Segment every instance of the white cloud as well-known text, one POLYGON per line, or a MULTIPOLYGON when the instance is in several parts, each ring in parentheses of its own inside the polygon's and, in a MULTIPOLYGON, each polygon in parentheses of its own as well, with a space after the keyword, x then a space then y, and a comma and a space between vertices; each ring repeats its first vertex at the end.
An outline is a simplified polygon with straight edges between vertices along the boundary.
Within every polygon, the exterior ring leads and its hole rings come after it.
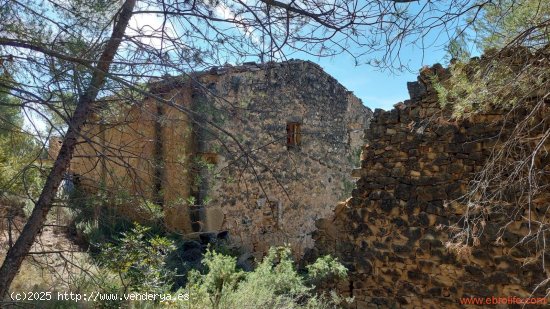
MULTIPOLYGON (((142 43, 158 49, 158 48, 170 46, 170 39, 176 37, 176 34, 169 21, 164 24, 164 18, 163 14, 149 13, 140 13, 138 14, 134 14, 129 22, 129 25, 126 34, 130 36, 137 36, 137 39, 142 43), (164 42, 163 39, 163 33, 164 35, 164 42)), ((161 9, 153 7, 149 7, 145 8, 138 8, 137 11, 141 10, 154 11, 161 11, 161 9)))
MULTIPOLYGON (((216 17, 230 21, 236 22, 235 27, 244 34, 251 39, 254 43, 259 44, 260 42, 259 38, 252 32, 254 32, 252 28, 246 25, 246 21, 240 16, 236 16, 232 10, 227 6, 224 3, 220 2, 215 8, 214 10, 216 17)), ((246 3, 246 1, 243 2, 246 3)))

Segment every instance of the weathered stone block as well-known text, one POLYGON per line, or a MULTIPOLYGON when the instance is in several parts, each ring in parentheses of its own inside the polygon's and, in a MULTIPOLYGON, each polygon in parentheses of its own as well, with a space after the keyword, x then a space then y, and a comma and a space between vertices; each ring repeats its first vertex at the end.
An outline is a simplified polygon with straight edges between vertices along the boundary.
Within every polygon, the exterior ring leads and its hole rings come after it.
POLYGON ((415 281, 427 281, 429 277, 428 276, 428 275, 424 273, 420 270, 410 270, 412 271, 407 271, 407 276, 410 280, 415 281))
POLYGON ((426 88, 423 83, 417 82, 407 82, 407 88, 411 99, 417 99, 423 97, 426 93, 426 88))
POLYGON ((489 297, 493 295, 495 295, 495 291, 492 290, 487 287, 487 285, 478 282, 468 281, 470 282, 466 282, 463 284, 464 290, 464 292, 474 296, 478 296, 489 297))

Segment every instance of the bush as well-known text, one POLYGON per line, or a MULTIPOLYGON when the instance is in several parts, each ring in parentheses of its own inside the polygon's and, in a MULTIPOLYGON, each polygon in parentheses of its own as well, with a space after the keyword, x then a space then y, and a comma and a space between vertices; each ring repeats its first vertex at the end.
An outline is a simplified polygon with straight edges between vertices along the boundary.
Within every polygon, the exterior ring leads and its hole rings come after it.
POLYGON ((167 238, 156 235, 154 236, 147 235, 150 229, 135 223, 135 227, 128 232, 122 233, 122 237, 113 243, 108 243, 100 247, 101 251, 97 258, 100 265, 118 274, 124 289, 124 293, 131 291, 139 292, 160 293, 165 293, 170 290, 174 274, 165 267, 165 257, 175 249, 173 242, 167 238))
POLYGON ((186 291, 190 292, 190 299, 189 308, 199 309, 208 308, 334 308, 344 301, 333 293, 330 297, 325 295, 316 295, 313 290, 312 280, 318 281, 323 277, 331 276, 344 277, 347 272, 344 266, 331 257, 323 257, 307 268, 308 274, 299 274, 291 258, 291 253, 289 247, 279 247, 270 249, 268 254, 253 272, 244 272, 237 269, 235 258, 223 255, 210 250, 205 254, 203 262, 208 269, 204 275, 196 271, 191 271, 186 291))

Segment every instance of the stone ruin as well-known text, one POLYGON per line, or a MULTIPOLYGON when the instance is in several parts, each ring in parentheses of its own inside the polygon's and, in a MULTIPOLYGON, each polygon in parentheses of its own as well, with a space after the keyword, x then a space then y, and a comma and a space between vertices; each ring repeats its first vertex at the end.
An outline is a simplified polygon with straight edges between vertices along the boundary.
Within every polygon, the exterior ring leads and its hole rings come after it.
MULTIPOLYGON (((151 84, 154 93, 174 100, 197 114, 191 116, 148 99, 127 109, 124 125, 105 127, 105 120, 97 117, 87 125, 87 133, 101 149, 131 145, 123 161, 142 168, 134 175, 110 162, 96 149, 80 147, 70 169, 88 187, 101 182, 112 188, 128 188, 131 193, 146 197, 163 206, 164 220, 168 226, 189 236, 228 230, 232 242, 259 257, 271 246, 289 243, 304 261, 323 254, 336 255, 350 270, 349 278, 328 286, 336 288, 342 295, 355 297, 351 308, 461 308, 460 299, 466 297, 540 297, 545 295, 547 286, 530 295, 536 286, 547 278, 539 259, 531 259, 537 248, 533 243, 516 245, 529 231, 524 220, 512 221, 501 214, 489 214, 484 234, 470 254, 459 257, 446 247, 451 235, 447 227, 461 222, 465 210, 463 198, 475 177, 501 143, 501 138, 513 130, 516 119, 504 110, 489 111, 461 120, 453 119, 450 110, 440 107, 430 76, 445 77, 449 73, 439 65, 421 70, 419 81, 407 84, 411 98, 389 111, 376 110, 372 119, 370 110, 335 80, 311 62, 291 61, 285 63, 220 67, 198 74, 192 80, 164 79, 151 84), (221 141, 204 126, 205 121, 216 124, 231 133, 234 142, 221 141), (339 203, 353 187, 348 178, 351 173, 357 180, 350 199, 339 203), (360 168, 352 171, 356 154, 361 150, 360 168), (507 224, 499 244, 492 238, 507 224), (191 169, 197 157, 207 163, 191 169), (192 205, 181 201, 182 197, 196 200, 192 205), (250 151, 238 154, 244 145, 250 151), (201 182, 192 183, 198 174, 201 182)), ((542 191, 535 201, 536 216, 544 218, 550 194, 542 191)))
MULTIPOLYGON (((461 202, 477 172, 481 171, 494 150, 498 148, 502 138, 512 132, 518 120, 529 112, 528 107, 517 115, 510 115, 507 111, 497 110, 482 113, 463 120, 453 120, 449 111, 440 107, 429 77, 435 75, 443 77, 449 73, 439 65, 422 70, 418 82, 408 83, 411 99, 397 105, 390 111, 376 110, 366 136, 366 143, 361 156, 361 168, 354 171, 357 181, 357 187, 348 200, 339 204, 332 215, 316 221, 315 248, 307 255, 311 257, 327 254, 336 255, 350 270, 350 277, 335 285, 340 294, 356 298, 351 308, 464 308, 459 299, 466 297, 545 297, 549 285, 543 285, 533 295, 536 286, 547 278, 550 270, 536 254, 537 241, 518 245, 519 240, 529 233, 528 223, 520 217, 512 220, 504 213, 490 213, 481 241, 466 257, 459 257, 445 247, 451 233, 445 228, 461 221, 466 208, 461 202), (494 236, 507 224, 500 243, 496 243, 494 236)), ((533 202, 531 217, 547 220, 546 210, 549 206, 550 192, 544 189, 533 202)), ((550 170, 548 152, 541 159, 541 169, 550 170)), ((499 307, 521 308, 521 305, 507 304, 499 307)), ((536 117, 548 117, 548 108, 545 113, 536 117)), ((527 215, 530 209, 520 209, 527 215)), ((550 181, 546 176, 546 189, 550 181)))

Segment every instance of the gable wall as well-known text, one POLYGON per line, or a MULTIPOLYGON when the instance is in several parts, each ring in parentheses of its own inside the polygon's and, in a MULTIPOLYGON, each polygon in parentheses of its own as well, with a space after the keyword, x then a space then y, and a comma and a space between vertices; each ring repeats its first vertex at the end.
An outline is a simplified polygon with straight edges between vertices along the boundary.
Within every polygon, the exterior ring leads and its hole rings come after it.
POLYGON ((337 202, 350 193, 352 186, 351 170, 359 164, 359 153, 371 113, 357 98, 315 64, 301 61, 291 61, 281 64, 276 64, 263 70, 251 68, 243 72, 220 75, 211 86, 212 92, 225 100, 208 99, 220 113, 211 116, 213 121, 217 121, 235 138, 223 136, 223 141, 206 138, 206 152, 219 152, 219 163, 209 179, 209 187, 207 195, 211 201, 205 208, 207 212, 206 224, 209 230, 228 230, 232 240, 246 250, 260 254, 266 252, 269 246, 290 244, 298 256, 313 245, 311 236, 315 220, 329 214, 337 202), (287 123, 300 123, 301 145, 290 149, 287 146, 287 123), (244 156, 240 147, 248 151, 244 156))

